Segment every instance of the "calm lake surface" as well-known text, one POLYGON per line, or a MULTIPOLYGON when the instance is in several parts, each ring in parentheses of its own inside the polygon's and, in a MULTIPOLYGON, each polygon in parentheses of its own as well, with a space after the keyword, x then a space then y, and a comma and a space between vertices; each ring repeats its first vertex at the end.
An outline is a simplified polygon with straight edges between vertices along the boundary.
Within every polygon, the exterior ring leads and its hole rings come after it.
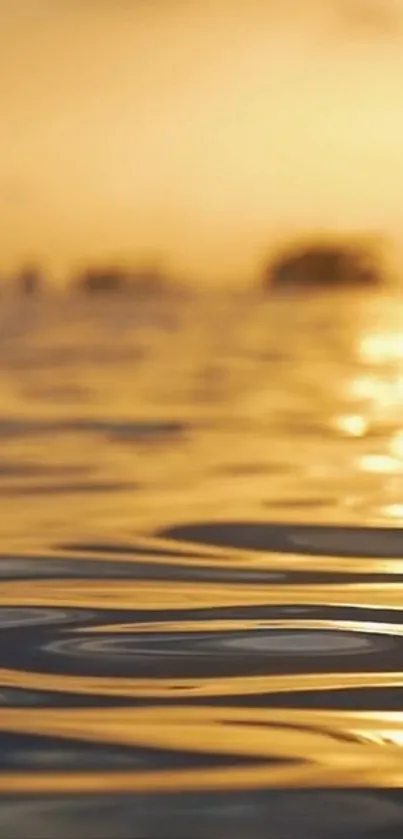
POLYGON ((0 836, 9 839, 401 839, 403 835, 403 435, 403 297, 268 300, 206 295, 203 299, 138 303, 120 298, 80 301, 67 298, 8 300, 0 311, 0 738, 0 836))

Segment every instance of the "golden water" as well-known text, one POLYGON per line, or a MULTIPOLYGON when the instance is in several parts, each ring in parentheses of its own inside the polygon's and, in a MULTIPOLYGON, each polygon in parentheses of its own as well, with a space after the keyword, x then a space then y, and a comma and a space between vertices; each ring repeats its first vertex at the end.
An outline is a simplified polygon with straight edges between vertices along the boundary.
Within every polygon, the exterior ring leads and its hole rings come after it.
POLYGON ((403 836, 403 532, 403 298, 280 300, 212 296, 179 302, 81 301, 64 299, 7 301, 0 315, 0 632, 0 836, 9 839, 245 839, 330 839, 364 837, 392 839, 403 836))

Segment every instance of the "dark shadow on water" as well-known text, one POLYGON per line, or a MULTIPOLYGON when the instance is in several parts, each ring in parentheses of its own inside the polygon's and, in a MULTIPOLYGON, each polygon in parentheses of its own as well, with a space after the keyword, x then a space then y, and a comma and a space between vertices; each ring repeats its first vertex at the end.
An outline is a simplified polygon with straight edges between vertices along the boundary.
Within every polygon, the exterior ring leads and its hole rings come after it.
POLYGON ((174 526, 159 531, 158 536, 175 541, 256 551, 273 551, 285 553, 297 553, 303 555, 321 555, 355 557, 385 557, 401 559, 403 555, 403 531, 396 528, 384 527, 370 527, 321 525, 281 524, 270 523, 229 521, 199 523, 174 526))
POLYGON ((359 789, 352 791, 335 789, 331 791, 315 790, 279 790, 237 791, 236 796, 232 793, 198 793, 110 795, 86 795, 45 797, 9 796, 4 799, 0 815, 0 832, 9 839, 69 839, 73 836, 77 839, 228 839, 336 839, 400 839, 403 831, 403 793, 399 790, 368 791, 359 789))

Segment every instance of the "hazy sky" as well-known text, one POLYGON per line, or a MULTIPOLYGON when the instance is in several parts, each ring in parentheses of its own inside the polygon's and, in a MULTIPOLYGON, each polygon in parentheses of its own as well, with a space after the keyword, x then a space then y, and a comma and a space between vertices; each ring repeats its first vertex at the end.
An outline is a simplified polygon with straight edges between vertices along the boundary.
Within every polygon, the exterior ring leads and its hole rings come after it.
POLYGON ((382 229, 397 237, 403 226, 403 0, 0 0, 0 102, 0 149, 1 261, 6 269, 23 258, 38 257, 59 271, 83 259, 160 255, 170 266, 191 276, 235 280, 251 275, 274 236, 314 229, 382 229))

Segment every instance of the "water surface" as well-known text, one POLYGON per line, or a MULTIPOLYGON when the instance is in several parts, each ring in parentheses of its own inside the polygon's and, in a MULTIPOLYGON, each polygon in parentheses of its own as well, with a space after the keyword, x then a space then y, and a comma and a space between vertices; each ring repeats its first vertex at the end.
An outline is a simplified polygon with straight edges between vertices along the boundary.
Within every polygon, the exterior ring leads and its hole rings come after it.
POLYGON ((173 303, 51 299, 7 302, 0 314, 0 581, 0 836, 9 839, 227 839, 399 839, 403 833, 403 625, 403 300, 394 298, 275 300, 215 296, 173 303))

